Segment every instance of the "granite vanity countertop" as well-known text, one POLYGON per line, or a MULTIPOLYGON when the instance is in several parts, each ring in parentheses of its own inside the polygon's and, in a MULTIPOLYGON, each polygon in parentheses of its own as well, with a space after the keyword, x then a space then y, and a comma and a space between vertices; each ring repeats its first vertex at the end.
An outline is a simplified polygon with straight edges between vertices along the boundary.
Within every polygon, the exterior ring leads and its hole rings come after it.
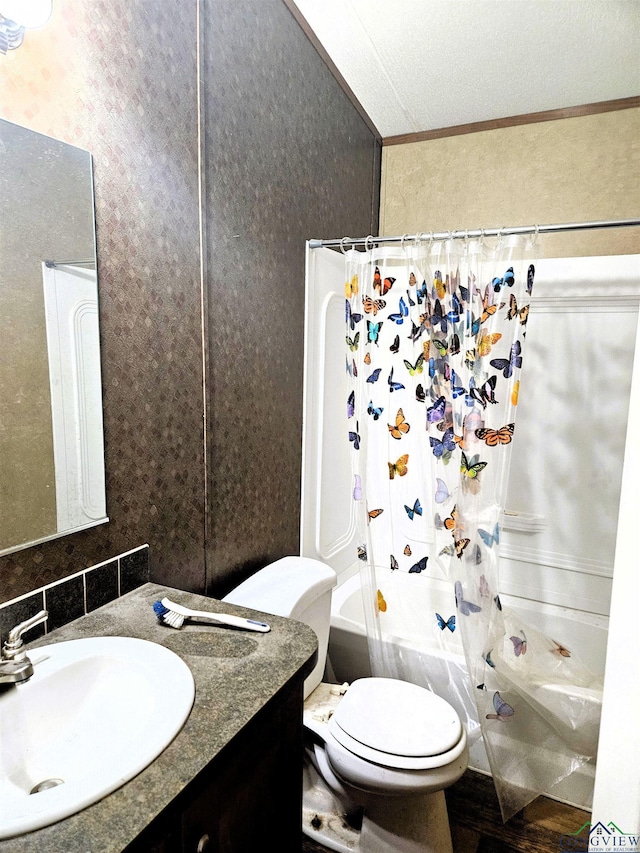
POLYGON ((255 616, 255 611, 163 586, 149 583, 30 644, 28 648, 66 640, 96 636, 127 636, 153 641, 175 652, 187 663, 195 679, 196 693, 193 708, 182 730, 163 752, 141 773, 122 787, 95 804, 51 826, 14 838, 0 841, 1 853, 119 853, 149 825, 242 729, 263 706, 294 678, 308 675, 316 661, 317 637, 308 626, 293 620, 262 614, 272 630, 265 634, 228 629, 221 626, 186 623, 180 631, 158 624, 152 608, 153 602, 167 596, 178 603, 194 609, 234 613, 243 616, 255 616))

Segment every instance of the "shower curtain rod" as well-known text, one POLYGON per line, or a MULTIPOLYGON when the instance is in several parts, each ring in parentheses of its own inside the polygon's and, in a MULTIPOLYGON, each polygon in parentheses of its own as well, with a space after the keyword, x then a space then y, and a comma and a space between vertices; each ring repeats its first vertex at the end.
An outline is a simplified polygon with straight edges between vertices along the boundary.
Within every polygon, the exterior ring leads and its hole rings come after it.
POLYGON ((527 234, 536 232, 540 234, 595 229, 640 226, 640 218, 615 220, 525 226, 433 232, 424 232, 416 235, 388 236, 353 238, 347 237, 326 240, 314 239, 308 240, 311 249, 325 247, 338 246, 343 249, 360 245, 377 245, 383 243, 402 243, 411 241, 452 239, 469 237, 473 238, 527 234))
POLYGON ((88 259, 84 260, 63 260, 59 261, 51 260, 44 260, 45 267, 52 268, 59 266, 95 266, 95 259, 88 259))

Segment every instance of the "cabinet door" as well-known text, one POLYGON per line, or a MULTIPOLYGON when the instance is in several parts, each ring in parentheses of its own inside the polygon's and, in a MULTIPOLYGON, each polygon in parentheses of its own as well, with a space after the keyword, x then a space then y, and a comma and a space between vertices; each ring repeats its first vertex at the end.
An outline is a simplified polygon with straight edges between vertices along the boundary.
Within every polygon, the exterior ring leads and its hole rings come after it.
POLYGON ((175 833, 172 833, 154 841, 150 841, 148 846, 144 848, 145 853, 182 853, 182 849, 180 845, 180 834, 179 829, 177 826, 175 833))
POLYGON ((299 853, 301 841, 302 781, 302 685, 298 682, 282 700, 277 699, 262 710, 210 765, 196 795, 183 811, 183 853, 254 853, 258 850, 273 848, 282 853, 299 853))

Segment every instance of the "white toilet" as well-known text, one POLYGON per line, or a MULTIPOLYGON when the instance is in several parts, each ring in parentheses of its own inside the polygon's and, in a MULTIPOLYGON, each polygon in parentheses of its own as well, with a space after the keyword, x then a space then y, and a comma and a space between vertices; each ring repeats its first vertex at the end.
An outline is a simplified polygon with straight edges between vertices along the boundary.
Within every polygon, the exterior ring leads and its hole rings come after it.
POLYGON ((257 572, 222 600, 304 622, 316 632, 319 644, 317 665, 305 682, 305 754, 303 804, 303 831, 325 846, 342 853, 453 853, 443 790, 463 775, 468 763, 466 731, 454 709, 446 701, 422 687, 392 678, 363 678, 343 687, 322 683, 328 644, 332 588, 337 584, 334 570, 314 558, 285 557, 257 572))

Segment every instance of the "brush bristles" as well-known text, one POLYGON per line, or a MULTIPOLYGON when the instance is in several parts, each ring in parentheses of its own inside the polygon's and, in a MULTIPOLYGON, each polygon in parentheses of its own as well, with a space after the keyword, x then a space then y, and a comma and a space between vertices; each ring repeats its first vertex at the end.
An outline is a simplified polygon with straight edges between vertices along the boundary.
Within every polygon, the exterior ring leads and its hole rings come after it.
POLYGON ((181 614, 167 608, 160 601, 156 601, 153 606, 154 611, 156 614, 158 619, 161 623, 166 624, 173 628, 180 629, 184 623, 185 617, 181 614))
POLYGON ((162 615, 162 621, 167 624, 174 628, 178 629, 182 627, 185 621, 185 617, 173 611, 169 610, 168 609, 167 613, 162 615))

